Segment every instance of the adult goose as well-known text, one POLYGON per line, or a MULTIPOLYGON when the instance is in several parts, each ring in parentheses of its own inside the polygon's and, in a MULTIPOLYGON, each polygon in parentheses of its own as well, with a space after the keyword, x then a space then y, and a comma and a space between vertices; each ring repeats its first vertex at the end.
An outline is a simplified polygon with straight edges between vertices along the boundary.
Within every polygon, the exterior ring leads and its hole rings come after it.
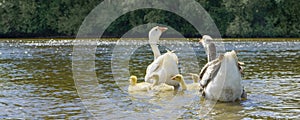
POLYGON ((152 28, 149 33, 149 41, 152 51, 154 55, 154 61, 147 67, 146 72, 145 78, 145 82, 153 83, 154 82, 150 75, 155 74, 157 74, 159 77, 158 83, 165 83, 169 85, 175 86, 179 86, 179 83, 176 81, 171 80, 171 77, 179 73, 178 66, 178 58, 176 54, 172 51, 168 51, 168 52, 162 55, 161 55, 159 50, 157 44, 162 33, 168 29, 165 27, 161 27, 157 26, 153 28, 152 28))
MULTIPOLYGON (((218 58, 214 59, 208 59, 209 60, 207 64, 203 67, 199 75, 200 79, 200 84, 203 89, 202 91, 202 95, 206 98, 208 99, 212 99, 220 101, 232 101, 244 99, 246 98, 246 92, 245 92, 241 83, 242 79, 242 69, 239 63, 238 58, 235 51, 230 51, 232 52, 227 52, 224 54, 219 55, 218 58)), ((215 48, 205 47, 204 47, 206 50, 207 56, 211 58, 214 58, 215 55, 209 55, 212 53, 216 53, 215 48)), ((206 42, 207 38, 211 38, 208 40, 212 40, 211 37, 207 36, 203 36, 202 42, 203 46, 211 46, 206 43, 213 44, 212 42, 206 42)), ((214 44, 213 47, 215 47, 214 44)))

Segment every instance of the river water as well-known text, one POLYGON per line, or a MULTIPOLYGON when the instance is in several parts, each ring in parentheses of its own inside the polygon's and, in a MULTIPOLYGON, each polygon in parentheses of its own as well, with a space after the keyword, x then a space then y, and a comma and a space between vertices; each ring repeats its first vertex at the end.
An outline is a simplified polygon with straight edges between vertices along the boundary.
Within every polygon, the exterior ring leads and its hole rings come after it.
MULTIPOLYGON (((80 84, 75 84, 76 72, 72 71, 72 61, 74 54, 72 40, 23 40, 1 39, 0 44, 0 119, 87 119, 91 118, 104 119, 139 119, 140 117, 152 119, 198 119, 200 118, 211 119, 300 119, 300 40, 255 40, 241 41, 237 40, 221 42, 226 51, 235 50, 238 52, 239 61, 245 62, 245 67, 243 79, 243 84, 248 95, 248 99, 244 101, 229 103, 223 103, 219 102, 214 105, 210 111, 204 115, 201 110, 203 100, 196 91, 177 91, 170 93, 159 94, 153 93, 130 94, 126 91, 128 84, 128 79, 130 75, 136 75, 141 83, 142 82, 146 67, 152 62, 153 56, 149 45, 144 41, 131 40, 119 42, 104 40, 99 40, 95 42, 96 50, 89 52, 95 55, 92 71, 96 74, 96 84, 91 83, 99 89, 99 93, 87 93, 82 96, 80 84), (85 102, 85 96, 92 96, 96 96, 92 103, 85 102), (89 106, 95 105, 96 109, 89 106)), ((168 40, 168 45, 160 44, 159 48, 163 54, 167 49, 174 50, 179 58, 179 68, 187 83, 192 83, 191 78, 187 73, 198 73, 206 62, 206 56, 203 47, 197 42, 190 40, 173 42, 177 45, 172 45, 172 41, 168 40)), ((85 61, 84 55, 81 61, 85 61)))

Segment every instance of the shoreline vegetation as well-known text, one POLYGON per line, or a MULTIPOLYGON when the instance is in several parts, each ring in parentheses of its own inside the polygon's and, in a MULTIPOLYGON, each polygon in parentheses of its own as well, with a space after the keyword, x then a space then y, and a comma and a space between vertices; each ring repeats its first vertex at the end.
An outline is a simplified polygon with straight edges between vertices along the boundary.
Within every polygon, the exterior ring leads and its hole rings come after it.
MULTIPOLYGON (((195 0, 203 7, 210 16, 218 28, 222 38, 300 38, 300 5, 297 0, 210 0, 195 0)), ((27 1, 10 1, 4 0, 0 2, 0 20, 0 38, 75 38, 80 28, 86 17, 99 4, 104 0, 89 0, 85 1, 80 0, 76 1, 69 0, 57 1, 39 1, 35 0, 27 1)), ((186 38, 197 38, 202 36, 197 31, 190 23, 183 18, 171 12, 162 10, 148 8, 150 9, 140 9, 126 13, 115 20, 106 29, 101 26, 108 20, 102 20, 94 19, 95 25, 93 22, 84 30, 96 36, 99 30, 105 30, 103 36, 115 38, 120 37, 135 27, 151 23, 155 23, 172 27, 186 38)), ((123 13, 122 9, 117 9, 113 7, 109 7, 100 11, 102 18, 108 18, 115 13, 123 13)), ((136 3, 138 6, 139 0, 131 0, 129 1, 111 2, 112 6, 120 6, 126 9, 129 7, 133 7, 131 3, 136 3)), ((185 9, 193 9, 193 6, 187 6, 186 1, 182 0, 177 3, 175 9, 184 12, 185 9)), ((169 6, 174 5, 167 2, 161 2, 160 5, 169 6)), ((191 13, 183 13, 193 18, 195 14, 191 13)), ((143 31, 133 31, 139 34, 143 34, 143 31)), ((203 24, 204 29, 210 25, 203 24)), ((154 26, 148 26, 147 31, 154 26)), ((206 30, 201 32, 206 32, 206 30)))

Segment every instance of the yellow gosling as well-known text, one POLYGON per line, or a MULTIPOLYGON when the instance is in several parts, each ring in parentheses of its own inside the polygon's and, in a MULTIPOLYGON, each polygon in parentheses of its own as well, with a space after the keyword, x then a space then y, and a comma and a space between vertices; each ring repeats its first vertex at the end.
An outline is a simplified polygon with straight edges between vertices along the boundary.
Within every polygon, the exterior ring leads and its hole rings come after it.
POLYGON ((159 75, 157 74, 153 74, 150 78, 154 80, 154 81, 151 87, 151 90, 159 92, 168 91, 173 91, 174 90, 174 86, 169 85, 165 83, 159 83, 159 75))
POLYGON ((194 83, 188 84, 186 84, 184 79, 182 75, 180 74, 176 74, 178 75, 173 76, 171 79, 179 82, 180 84, 181 89, 184 90, 200 90, 200 84, 199 83, 195 83, 195 80, 194 83))
POLYGON ((145 82, 137 83, 137 77, 133 75, 134 76, 131 76, 129 80, 130 84, 128 88, 128 92, 133 92, 142 91, 146 91, 150 90, 150 88, 152 84, 145 82))
POLYGON ((200 79, 198 74, 190 73, 187 74, 191 75, 192 79, 193 79, 193 83, 199 83, 199 81, 200 79))

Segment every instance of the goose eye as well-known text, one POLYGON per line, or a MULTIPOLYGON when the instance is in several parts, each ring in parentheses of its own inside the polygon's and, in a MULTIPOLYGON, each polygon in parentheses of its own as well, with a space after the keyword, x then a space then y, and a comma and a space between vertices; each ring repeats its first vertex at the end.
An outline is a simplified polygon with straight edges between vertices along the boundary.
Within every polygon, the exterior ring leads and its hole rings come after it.
POLYGON ((157 31, 159 29, 154 29, 157 31))

